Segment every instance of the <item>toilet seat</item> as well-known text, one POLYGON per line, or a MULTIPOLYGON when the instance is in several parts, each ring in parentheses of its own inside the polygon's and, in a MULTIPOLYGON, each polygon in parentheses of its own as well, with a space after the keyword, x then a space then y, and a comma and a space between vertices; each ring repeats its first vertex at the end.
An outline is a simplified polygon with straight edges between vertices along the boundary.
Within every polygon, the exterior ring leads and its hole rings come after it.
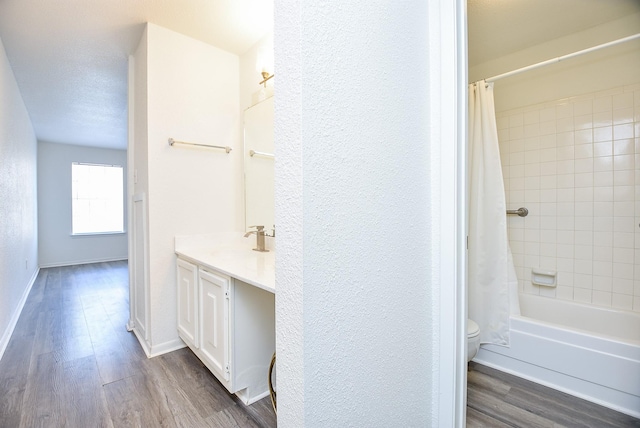
POLYGON ((479 335, 480 333, 480 329, 477 323, 471 319, 467 319, 467 362, 471 361, 475 357, 478 352, 480 345, 480 339, 479 335))
POLYGON ((467 319, 467 337, 468 339, 473 338, 479 335, 480 331, 479 327, 477 323, 470 319, 467 319))

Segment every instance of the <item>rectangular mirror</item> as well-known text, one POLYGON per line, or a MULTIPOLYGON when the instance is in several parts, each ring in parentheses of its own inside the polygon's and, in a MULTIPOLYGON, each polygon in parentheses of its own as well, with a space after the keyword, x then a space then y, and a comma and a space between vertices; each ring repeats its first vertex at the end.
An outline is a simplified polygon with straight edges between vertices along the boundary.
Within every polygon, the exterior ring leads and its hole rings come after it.
POLYGON ((268 234, 275 227, 274 214, 274 137, 273 133, 274 125, 274 98, 273 96, 245 110, 244 117, 244 159, 245 205, 245 229, 257 225, 263 225, 268 234))

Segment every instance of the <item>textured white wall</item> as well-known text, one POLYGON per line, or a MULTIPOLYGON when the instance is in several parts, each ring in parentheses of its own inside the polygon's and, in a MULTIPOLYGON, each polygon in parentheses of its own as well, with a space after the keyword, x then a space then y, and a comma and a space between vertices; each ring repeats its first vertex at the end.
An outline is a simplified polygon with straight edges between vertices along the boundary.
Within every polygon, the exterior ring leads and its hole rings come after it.
POLYGON ((276 220, 279 229, 276 286, 279 427, 351 426, 430 426, 434 402, 432 370, 438 371, 433 346, 432 268, 430 192, 434 171, 430 171, 430 153, 434 142, 430 142, 428 35, 427 26, 428 2, 338 1, 322 2, 276 2, 275 40, 278 95, 276 99, 276 143, 279 147, 276 165, 276 220))
POLYGON ((278 95, 275 100, 274 144, 287 150, 277 149, 275 163, 275 220, 278 224, 276 268, 276 351, 277 355, 279 426, 283 428, 305 427, 304 327, 303 284, 304 279, 303 260, 303 169, 302 162, 303 146, 301 137, 302 115, 301 106, 302 63, 301 32, 302 26, 300 2, 275 0, 274 39, 275 66, 278 71, 278 95))
POLYGON ((25 299, 30 284, 38 270, 37 237, 37 143, 30 119, 24 104, 3 46, 0 39, 0 275, 0 358, 3 353, 25 299))
POLYGON ((126 151, 41 142, 38 142, 38 242, 39 262, 41 267, 59 266, 113 260, 127 259, 127 233, 118 234, 75 236, 71 236, 71 213, 72 209, 71 190, 71 166, 72 162, 115 164, 124 167, 126 194, 126 176, 127 166, 126 151))
POLYGON ((242 230, 242 196, 241 179, 242 153, 239 132, 239 83, 238 56, 150 23, 147 29, 148 151, 149 257, 152 352, 155 348, 169 347, 179 342, 176 327, 176 300, 174 236, 242 230), (167 145, 170 137, 177 140, 232 147, 233 151, 228 155, 222 150, 167 145))

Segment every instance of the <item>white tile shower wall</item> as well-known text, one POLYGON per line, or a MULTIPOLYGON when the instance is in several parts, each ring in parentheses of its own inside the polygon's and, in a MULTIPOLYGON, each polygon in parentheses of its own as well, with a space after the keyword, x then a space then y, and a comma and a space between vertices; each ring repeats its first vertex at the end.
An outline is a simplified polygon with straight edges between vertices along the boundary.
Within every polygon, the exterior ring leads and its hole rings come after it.
POLYGON ((640 312, 640 84, 496 113, 507 204, 509 210, 524 206, 529 209, 528 217, 508 216, 509 237, 521 292, 640 312), (538 287, 531 282, 531 268, 557 271, 557 288, 538 287))

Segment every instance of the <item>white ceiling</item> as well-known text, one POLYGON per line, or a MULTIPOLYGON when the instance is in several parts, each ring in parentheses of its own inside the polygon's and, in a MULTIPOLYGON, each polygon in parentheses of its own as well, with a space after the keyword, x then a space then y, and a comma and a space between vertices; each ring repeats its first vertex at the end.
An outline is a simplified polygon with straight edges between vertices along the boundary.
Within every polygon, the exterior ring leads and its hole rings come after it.
MULTIPOLYGON (((39 140, 43 141, 125 149, 127 141, 127 57, 136 47, 146 22, 151 22, 240 55, 245 52, 273 27, 273 0, 0 0, 0 35, 39 140)), ((640 0, 468 0, 469 48, 469 63, 473 65, 564 36, 640 11, 640 0)))
POLYGON ((135 50, 146 22, 151 22, 237 54, 243 54, 273 27, 273 0, 0 0, 0 35, 39 141, 116 148, 127 148, 127 56, 135 50))

